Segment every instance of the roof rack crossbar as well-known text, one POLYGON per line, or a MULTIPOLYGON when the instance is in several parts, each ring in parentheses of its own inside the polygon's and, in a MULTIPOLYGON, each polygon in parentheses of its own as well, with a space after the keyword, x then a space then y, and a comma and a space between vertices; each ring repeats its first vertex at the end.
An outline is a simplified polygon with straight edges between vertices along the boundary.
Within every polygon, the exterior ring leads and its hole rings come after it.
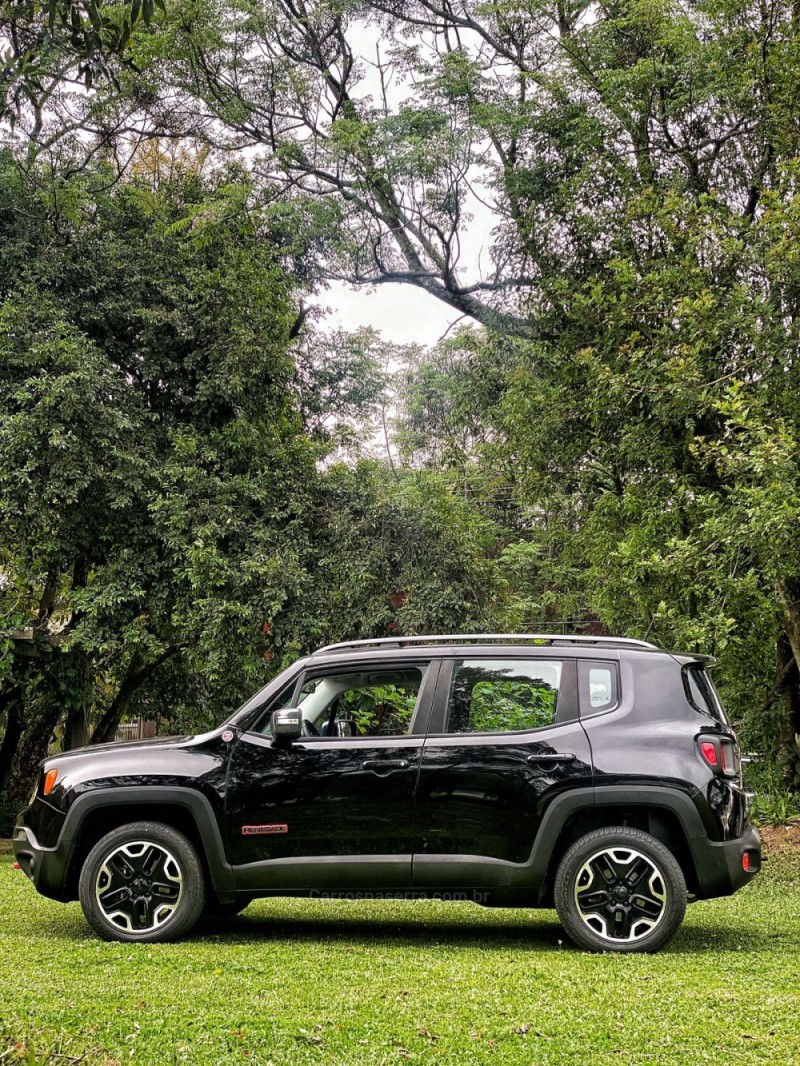
POLYGON ((558 642, 592 644, 607 644, 639 647, 654 650, 660 650, 657 645, 646 641, 632 638, 576 635, 566 634, 447 634, 445 635, 415 635, 366 639, 337 643, 325 646, 315 651, 312 655, 318 655, 329 652, 376 646, 380 647, 427 644, 439 644, 457 642, 464 644, 475 642, 504 641, 515 641, 558 642))

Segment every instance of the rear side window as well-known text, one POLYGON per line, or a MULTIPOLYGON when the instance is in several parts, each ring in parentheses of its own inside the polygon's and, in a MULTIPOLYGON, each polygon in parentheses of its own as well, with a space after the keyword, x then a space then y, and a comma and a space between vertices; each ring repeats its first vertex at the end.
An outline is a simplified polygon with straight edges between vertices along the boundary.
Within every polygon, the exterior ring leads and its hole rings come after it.
POLYGON ((728 724, 728 720, 717 693, 703 666, 699 664, 684 667, 684 683, 689 701, 699 712, 706 714, 721 722, 728 724))
POLYGON ((562 670, 561 660, 464 660, 455 664, 449 699, 446 729, 447 733, 490 733, 524 731, 552 725, 556 717, 562 670))

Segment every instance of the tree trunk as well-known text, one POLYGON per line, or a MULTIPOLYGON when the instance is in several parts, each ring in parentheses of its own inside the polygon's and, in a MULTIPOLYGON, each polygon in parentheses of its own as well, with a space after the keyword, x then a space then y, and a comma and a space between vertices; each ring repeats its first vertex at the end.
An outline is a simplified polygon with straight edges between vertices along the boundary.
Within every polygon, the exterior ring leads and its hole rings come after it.
POLYGON ((92 746, 113 741, 122 719, 127 711, 134 693, 143 681, 139 679, 142 671, 136 666, 137 658, 135 655, 130 664, 116 696, 96 726, 89 742, 92 746))
POLYGON ((91 704, 92 696, 90 661, 83 649, 76 649, 70 653, 73 661, 78 664, 78 675, 80 679, 80 683, 71 695, 64 727, 64 737, 63 746, 65 751, 85 746, 89 743, 88 722, 88 708, 91 704))
POLYGON ((70 710, 64 727, 64 750, 67 751, 86 746, 89 742, 88 718, 85 705, 70 710))
MULTIPOLYGON (((798 671, 786 690, 787 725, 786 733, 787 750, 789 754, 789 776, 795 787, 800 779, 800 685, 798 681, 798 671)), ((784 612, 786 636, 796 663, 800 669, 800 577, 782 582, 780 589, 784 612)))
POLYGON ((62 712, 61 702, 56 698, 48 698, 32 717, 26 727, 12 764, 8 780, 7 791, 11 800, 21 809, 35 784, 39 762, 46 756, 49 744, 62 712))
POLYGON ((182 644, 169 648, 150 664, 142 665, 139 655, 134 655, 129 665, 124 678, 116 696, 96 727, 89 742, 93 745, 112 741, 124 715, 126 714, 135 693, 160 667, 169 658, 181 650, 182 644))
POLYGON ((5 730, 0 748, 0 795, 4 792, 19 745, 23 730, 23 690, 20 684, 14 683, 0 693, 0 709, 7 716, 5 730))

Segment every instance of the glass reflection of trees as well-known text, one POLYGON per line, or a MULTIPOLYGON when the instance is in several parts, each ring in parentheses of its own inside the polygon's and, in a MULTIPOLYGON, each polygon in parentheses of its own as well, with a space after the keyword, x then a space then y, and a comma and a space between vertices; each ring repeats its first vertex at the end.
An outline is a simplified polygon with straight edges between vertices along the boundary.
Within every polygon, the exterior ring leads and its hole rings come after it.
MULTIPOLYGON (((452 686, 448 722, 448 732, 508 732, 538 728, 552 724, 555 718, 559 688, 542 678, 520 673, 515 674, 516 665, 488 667, 483 665, 471 664, 457 667, 452 686)), ((557 673, 559 664, 547 663, 548 667, 557 673)))
POLYGON ((373 736, 402 735, 408 732, 419 689, 419 682, 406 682, 402 684, 373 685, 365 688, 355 688, 341 694, 338 700, 337 718, 349 719, 355 722, 358 735, 373 736))

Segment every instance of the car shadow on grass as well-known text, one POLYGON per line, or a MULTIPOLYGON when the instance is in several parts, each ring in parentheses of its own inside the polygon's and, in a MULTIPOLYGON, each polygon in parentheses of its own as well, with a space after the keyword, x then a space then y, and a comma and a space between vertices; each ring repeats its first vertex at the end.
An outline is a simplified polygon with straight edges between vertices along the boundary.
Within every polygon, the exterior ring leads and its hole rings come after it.
MULTIPOLYGON (((398 919, 366 919, 361 916, 343 917, 340 909, 335 915, 315 917, 245 913, 237 917, 202 919, 183 942, 243 946, 250 944, 323 944, 371 947, 458 947, 533 953, 569 951, 579 952, 567 937, 554 912, 535 911, 535 917, 528 918, 519 911, 510 912, 510 919, 488 920, 479 912, 474 922, 416 915, 398 919)), ((735 925, 693 923, 682 927, 662 953, 672 955, 718 954, 727 952, 752 954, 781 953, 800 953, 800 931, 782 932, 748 929, 735 925)), ((28 920, 28 932, 62 940, 93 941, 97 937, 84 921, 76 903, 59 911, 28 920)))
POLYGON ((536 950, 560 950, 568 941, 557 920, 538 919, 529 923, 480 921, 474 925, 440 918, 429 920, 417 918, 384 920, 353 917, 292 918, 254 915, 244 915, 239 917, 201 921, 191 935, 194 940, 211 939, 217 942, 246 943, 254 941, 267 942, 330 944, 362 944, 366 947, 378 945, 386 947, 437 946, 489 947, 493 949, 536 950))
MULTIPOLYGON (((539 952, 579 951, 568 938, 556 917, 542 917, 540 911, 536 918, 527 922, 479 921, 474 925, 442 919, 430 920, 365 920, 361 918, 317 918, 280 919, 255 915, 201 922, 192 934, 192 939, 244 945, 250 942, 323 943, 391 947, 460 947, 504 951, 539 952)), ((693 925, 682 928, 663 952, 690 955, 726 952, 762 953, 777 950, 800 950, 800 936, 788 935, 782 938, 762 932, 732 927, 693 925)))

